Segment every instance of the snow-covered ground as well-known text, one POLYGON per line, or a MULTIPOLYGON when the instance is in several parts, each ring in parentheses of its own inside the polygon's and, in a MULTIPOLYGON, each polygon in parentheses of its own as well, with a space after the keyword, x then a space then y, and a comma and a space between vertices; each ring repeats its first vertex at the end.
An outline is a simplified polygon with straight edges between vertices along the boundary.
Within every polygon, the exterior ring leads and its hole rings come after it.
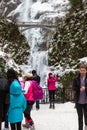
MULTIPOLYGON (((74 108, 75 104, 74 103, 66 102, 68 103, 56 104, 56 108, 54 109, 49 109, 49 104, 40 104, 40 110, 37 111, 34 104, 33 109, 31 113, 32 117, 33 121, 34 119, 35 129, 33 130, 78 130, 78 119, 76 109, 74 108)), ((21 129, 24 130, 29 130, 31 129, 23 128, 21 129)), ((25 122, 25 119, 24 118, 22 124, 26 123, 25 122)), ((5 124, 2 124, 2 130, 3 130, 3 125, 5 124)))
MULTIPOLYGON (((66 102, 68 103, 56 104, 56 108, 54 109, 49 109, 49 104, 40 104, 40 110, 37 111, 34 104, 33 108, 32 113, 32 118, 34 121, 35 126, 35 130, 78 130, 78 119, 76 111, 75 107, 74 109, 75 104, 74 103, 66 102)), ((27 129, 23 128, 22 130, 29 130, 31 129, 27 129)), ((24 118, 22 123, 26 122, 25 121, 24 118)))
MULTIPOLYGON (((40 110, 36 111, 35 106, 33 108, 32 113, 32 117, 34 121, 35 125, 35 130, 78 130, 78 122, 76 110, 74 107, 74 103, 73 103, 67 102, 69 103, 60 104, 56 104, 56 108, 54 109, 49 109, 49 104, 41 104, 40 106, 40 110)), ((23 121, 24 123, 24 120, 23 121)))

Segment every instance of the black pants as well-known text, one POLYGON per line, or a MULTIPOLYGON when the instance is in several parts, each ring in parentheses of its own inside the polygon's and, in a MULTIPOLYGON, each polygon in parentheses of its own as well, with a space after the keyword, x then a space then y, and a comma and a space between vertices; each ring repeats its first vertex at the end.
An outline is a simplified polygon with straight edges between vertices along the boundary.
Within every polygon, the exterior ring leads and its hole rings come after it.
POLYGON ((6 114, 5 119, 4 126, 5 128, 9 128, 8 117, 6 114))
POLYGON ((55 90, 50 90, 49 92, 49 96, 50 104, 53 103, 54 105, 55 99, 55 90))
POLYGON ((27 121, 32 120, 31 115, 32 105, 33 107, 34 102, 32 101, 27 101, 27 107, 24 113, 24 115, 27 121))
POLYGON ((78 123, 79 129, 77 130, 83 130, 83 115, 84 117, 84 121, 86 126, 87 124, 87 104, 78 104, 77 102, 76 106, 78 117, 78 123))
POLYGON ((9 124, 11 125, 11 130, 21 130, 21 122, 17 122, 19 123, 13 123, 9 124))
POLYGON ((0 130, 1 130, 2 123, 2 119, 0 117, 0 130))
POLYGON ((9 104, 6 104, 5 107, 5 119, 4 126, 5 128, 9 128, 8 118, 7 113, 8 107, 9 109, 9 104))

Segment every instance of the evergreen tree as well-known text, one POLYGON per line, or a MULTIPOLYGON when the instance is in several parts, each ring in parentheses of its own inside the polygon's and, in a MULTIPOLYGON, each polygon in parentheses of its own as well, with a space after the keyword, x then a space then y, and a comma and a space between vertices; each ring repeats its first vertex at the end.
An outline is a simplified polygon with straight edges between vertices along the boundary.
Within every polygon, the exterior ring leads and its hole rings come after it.
POLYGON ((74 9, 78 7, 83 8, 83 0, 70 0, 70 2, 73 9, 74 7, 74 9))

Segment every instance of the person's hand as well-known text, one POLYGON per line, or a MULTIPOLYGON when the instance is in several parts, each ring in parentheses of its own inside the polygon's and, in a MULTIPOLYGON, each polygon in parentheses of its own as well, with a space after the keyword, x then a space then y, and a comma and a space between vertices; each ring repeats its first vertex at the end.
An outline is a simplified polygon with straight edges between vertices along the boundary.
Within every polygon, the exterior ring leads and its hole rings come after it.
POLYGON ((81 93, 83 91, 85 91, 85 87, 83 85, 80 89, 81 93))

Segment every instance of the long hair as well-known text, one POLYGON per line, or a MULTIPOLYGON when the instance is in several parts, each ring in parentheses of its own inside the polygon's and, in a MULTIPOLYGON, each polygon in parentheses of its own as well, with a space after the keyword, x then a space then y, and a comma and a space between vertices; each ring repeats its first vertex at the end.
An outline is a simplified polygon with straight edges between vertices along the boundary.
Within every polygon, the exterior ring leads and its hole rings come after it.
POLYGON ((13 82, 11 81, 18 80, 18 78, 16 72, 13 68, 9 69, 8 68, 7 74, 7 78, 9 85, 13 82))

